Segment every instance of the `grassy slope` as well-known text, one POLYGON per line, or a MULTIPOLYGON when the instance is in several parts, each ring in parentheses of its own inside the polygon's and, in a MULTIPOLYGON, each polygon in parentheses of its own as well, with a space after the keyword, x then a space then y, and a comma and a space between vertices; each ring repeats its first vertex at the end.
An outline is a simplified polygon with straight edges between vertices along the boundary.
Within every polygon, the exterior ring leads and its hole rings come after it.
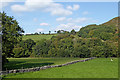
POLYGON ((15 74, 11 74, 6 77, 11 78, 117 78, 118 76, 118 59, 114 59, 113 63, 112 61, 111 63, 110 58, 104 59, 106 58, 102 58, 100 59, 96 59, 86 62, 81 62, 67 66, 55 68, 52 68, 48 69, 35 72, 29 72, 20 74, 20 73, 13 75, 15 74))
POLYGON ((38 41, 42 39, 48 39, 46 40, 51 39, 52 36, 56 36, 57 34, 53 35, 25 35, 23 36, 23 40, 30 39, 35 40, 33 41, 38 41))
POLYGON ((79 37, 80 36, 84 38, 90 38, 90 36, 93 37, 104 39, 103 38, 101 38, 105 36, 111 38, 106 40, 112 40, 116 42, 118 41, 118 17, 116 17, 102 24, 98 25, 92 24, 93 25, 88 25, 84 27, 81 28, 79 32, 78 30, 79 37), (102 32, 103 34, 104 32, 104 36, 100 36, 103 35, 102 32))
POLYGON ((52 65, 61 64, 75 60, 79 60, 83 58, 8 58, 9 62, 9 64, 8 62, 5 66, 8 70, 15 69, 21 69, 23 66, 23 68, 27 68, 38 67, 48 65, 52 65))

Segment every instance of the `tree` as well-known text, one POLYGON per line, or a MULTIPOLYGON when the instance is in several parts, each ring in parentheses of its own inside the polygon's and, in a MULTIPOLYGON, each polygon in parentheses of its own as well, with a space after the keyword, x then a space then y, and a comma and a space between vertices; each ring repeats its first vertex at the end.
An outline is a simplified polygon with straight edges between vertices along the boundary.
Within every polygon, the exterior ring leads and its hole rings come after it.
POLYGON ((74 29, 72 29, 71 32, 71 34, 75 35, 76 33, 74 29))
POLYGON ((51 34, 51 31, 49 31, 49 34, 51 34))
POLYGON ((54 31, 55 33, 57 32, 55 31, 54 31))
POLYGON ((88 35, 91 37, 93 36, 94 32, 94 30, 91 30, 88 35))
MULTIPOLYGON (((26 39, 28 40, 22 41, 20 43, 20 47, 24 48, 23 49, 22 55, 19 57, 28 57, 32 54, 33 50, 32 47, 33 49, 33 47, 36 43, 31 39, 26 39)), ((19 47, 18 46, 18 48, 19 48, 19 47)))
POLYGON ((16 45, 13 50, 14 56, 14 57, 18 58, 22 56, 24 51, 23 52, 24 49, 18 45, 16 45))
MULTIPOLYGON (((2 46, 3 44, 2 48, 2 52, 4 55, 4 57, 2 58, 9 57, 13 57, 14 55, 13 51, 14 45, 15 45, 21 41, 22 39, 22 33, 24 33, 23 29, 18 25, 18 22, 13 18, 15 17, 7 16, 6 13, 2 12, 4 13, 0 13, 1 16, 2 14, 2 21, 1 19, 2 23, 2 46)), ((5 63, 6 62, 5 58, 2 63, 5 63)))
POLYGON ((43 57, 48 55, 49 47, 51 43, 49 40, 43 39, 41 40, 40 41, 36 43, 34 50, 34 53, 35 55, 43 57))
POLYGON ((38 35, 38 33, 36 32, 33 34, 38 35))
POLYGON ((58 30, 57 33, 60 34, 61 32, 61 30, 58 30))
POLYGON ((38 33, 41 34, 41 32, 38 33))
POLYGON ((2 68, 4 71, 5 67, 4 69, 4 64, 8 62, 8 60, 5 54, 6 53, 2 53, 2 68))
POLYGON ((14 47, 14 45, 15 45, 21 41, 22 39, 22 33, 24 33, 23 29, 19 26, 17 21, 15 20, 13 19, 15 18, 5 15, 7 14, 3 12, 2 14, 1 12, 2 16, 2 46, 3 44, 2 48, 2 52, 6 54, 7 57, 12 57, 13 56, 13 52, 12 51, 14 47))

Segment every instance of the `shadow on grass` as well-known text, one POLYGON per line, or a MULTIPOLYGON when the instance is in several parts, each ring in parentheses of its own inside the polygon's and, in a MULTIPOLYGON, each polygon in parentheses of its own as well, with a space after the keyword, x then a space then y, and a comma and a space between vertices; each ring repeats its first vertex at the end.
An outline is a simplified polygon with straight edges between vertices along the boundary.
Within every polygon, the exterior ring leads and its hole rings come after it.
POLYGON ((51 65, 55 63, 26 63, 26 61, 11 61, 4 66, 6 68, 3 68, 4 71, 7 70, 20 69, 30 68, 35 67, 39 67, 47 65, 51 65))

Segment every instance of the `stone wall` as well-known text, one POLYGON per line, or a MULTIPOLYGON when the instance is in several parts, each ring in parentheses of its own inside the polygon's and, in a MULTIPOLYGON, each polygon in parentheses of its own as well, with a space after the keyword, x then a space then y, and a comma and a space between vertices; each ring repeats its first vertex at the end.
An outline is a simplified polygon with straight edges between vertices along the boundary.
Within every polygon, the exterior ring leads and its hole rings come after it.
POLYGON ((72 64, 79 62, 83 62, 94 59, 96 57, 90 57, 92 58, 88 58, 83 60, 78 60, 69 62, 64 64, 58 65, 45 66, 41 67, 30 68, 24 69, 18 69, 12 70, 2 71, 0 74, 1 75, 6 75, 12 73, 19 73, 30 72, 43 70, 49 68, 60 67, 72 64))

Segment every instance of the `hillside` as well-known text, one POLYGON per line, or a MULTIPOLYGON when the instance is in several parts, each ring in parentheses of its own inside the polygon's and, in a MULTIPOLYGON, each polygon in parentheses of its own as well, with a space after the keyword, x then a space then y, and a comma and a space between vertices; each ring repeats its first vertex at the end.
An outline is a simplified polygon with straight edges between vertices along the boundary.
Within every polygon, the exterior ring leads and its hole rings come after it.
POLYGON ((114 18, 107 22, 99 25, 94 24, 92 25, 88 25, 80 29, 79 33, 78 31, 78 36, 84 38, 91 38, 96 37, 101 39, 105 41, 107 40, 111 40, 116 41, 118 40, 118 17, 117 17, 115 18, 114 18))
POLYGON ((103 23, 103 25, 107 25, 107 26, 111 25, 117 27, 118 27, 118 19, 120 18, 116 17, 112 19, 107 22, 103 23))
POLYGON ((56 34, 47 34, 31 35, 27 35, 23 36, 23 41, 13 49, 14 53, 15 53, 14 57, 78 57, 82 58, 95 57, 117 57, 118 55, 118 35, 117 22, 118 18, 115 18, 105 23, 98 25, 95 24, 86 26, 80 29, 80 31, 76 32, 73 29, 71 32, 67 32, 63 30, 60 30, 60 32, 56 34), (33 40, 30 40, 31 39, 33 40))
POLYGON ((35 41, 40 41, 42 39, 46 39, 47 40, 52 38, 52 36, 56 36, 56 34, 51 35, 53 34, 49 35, 25 35, 23 36, 23 40, 31 39, 35 41))

